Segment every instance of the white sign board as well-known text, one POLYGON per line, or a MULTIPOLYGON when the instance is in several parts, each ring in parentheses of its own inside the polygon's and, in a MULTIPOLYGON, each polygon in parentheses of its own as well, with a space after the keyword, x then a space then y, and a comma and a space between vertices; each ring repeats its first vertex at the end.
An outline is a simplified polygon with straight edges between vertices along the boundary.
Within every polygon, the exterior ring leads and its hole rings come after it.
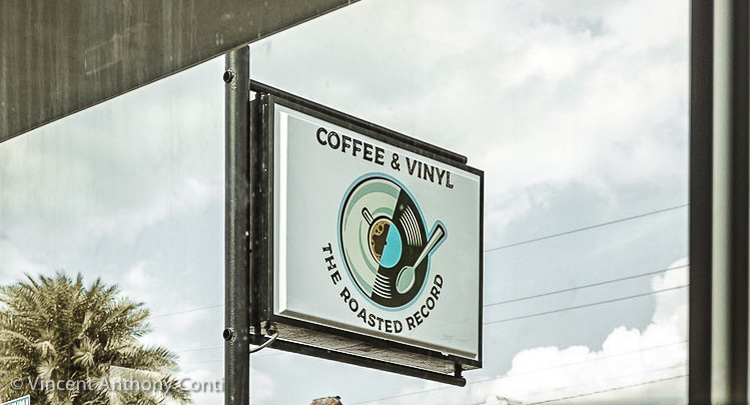
POLYGON ((0 405, 30 405, 30 396, 29 395, 9 401, 2 404, 0 405))
POLYGON ((401 343, 480 362, 481 320, 482 172, 435 155, 418 153, 414 148, 382 136, 367 136, 368 132, 335 120, 325 120, 303 112, 307 110, 274 102, 272 106, 274 227, 273 314, 363 335, 401 343))

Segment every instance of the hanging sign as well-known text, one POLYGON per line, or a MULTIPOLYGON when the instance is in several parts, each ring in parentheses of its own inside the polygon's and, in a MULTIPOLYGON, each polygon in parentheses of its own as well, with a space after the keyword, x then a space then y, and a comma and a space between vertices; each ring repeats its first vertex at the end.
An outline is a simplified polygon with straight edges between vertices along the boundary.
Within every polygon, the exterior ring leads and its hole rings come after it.
POLYGON ((425 150, 420 143, 402 135, 396 136, 373 125, 366 125, 269 95, 263 105, 265 135, 269 143, 273 238, 269 281, 271 291, 268 317, 280 322, 315 325, 321 330, 361 337, 365 340, 396 342, 408 351, 409 347, 446 356, 461 363, 481 367, 481 348, 483 173, 441 153, 439 147, 425 150))

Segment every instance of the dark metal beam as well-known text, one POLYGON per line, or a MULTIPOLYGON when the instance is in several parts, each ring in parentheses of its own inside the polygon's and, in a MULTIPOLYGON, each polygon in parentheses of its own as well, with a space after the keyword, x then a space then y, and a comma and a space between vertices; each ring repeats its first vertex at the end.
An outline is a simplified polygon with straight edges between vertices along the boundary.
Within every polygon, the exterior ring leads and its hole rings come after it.
POLYGON ((748 195, 750 166, 748 166, 750 110, 750 102, 748 98, 750 82, 750 43, 748 33, 750 18, 748 0, 733 0, 729 11, 731 32, 729 40, 730 45, 729 100, 730 127, 727 136, 726 169, 727 173, 724 179, 728 186, 727 201, 722 202, 728 214, 726 231, 728 253, 726 257, 730 283, 729 339, 730 399, 731 403, 748 404, 748 242, 748 210, 750 206, 748 195))
POLYGON ((691 4, 690 63, 690 179, 689 250, 690 272, 689 315, 689 373, 688 396, 690 404, 709 404, 711 396, 711 326, 712 321, 711 290, 712 231, 713 145, 713 1, 695 0, 691 4))
MULTIPOLYGON (((461 376, 461 372, 460 365, 456 364, 454 365, 456 372, 452 375, 439 373, 398 364, 346 353, 334 351, 303 344, 281 340, 276 340, 270 347, 276 349, 343 363, 394 373, 416 378, 448 384, 461 387, 465 386, 467 382, 465 377, 461 376)), ((252 343, 259 345, 266 342, 269 338, 263 336, 252 335, 252 343)))
POLYGON ((163 1, 35 0, 2 0, 0 4, 0 142, 50 122, 223 54, 228 51, 301 23, 351 3, 357 0, 167 0, 163 1))
POLYGON ((692 6, 691 50, 690 183, 691 204, 690 225, 690 304, 689 401, 694 404, 746 404, 748 400, 748 292, 749 274, 748 249, 750 168, 748 156, 750 151, 750 5, 747 0, 717 2, 693 0, 692 6))
POLYGON ((226 164, 225 257, 225 374, 225 405, 247 405, 250 400, 250 376, 249 355, 250 321, 249 317, 250 299, 250 243, 252 239, 249 159, 250 155, 249 90, 249 47, 243 47, 226 54, 226 70, 223 78, 226 84, 225 99, 226 164))

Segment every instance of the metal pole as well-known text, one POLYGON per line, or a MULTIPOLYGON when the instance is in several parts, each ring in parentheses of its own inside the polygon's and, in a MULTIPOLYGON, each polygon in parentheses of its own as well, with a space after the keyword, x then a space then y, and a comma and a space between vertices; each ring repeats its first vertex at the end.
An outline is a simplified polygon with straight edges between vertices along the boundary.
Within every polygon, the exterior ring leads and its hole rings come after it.
POLYGON ((251 225, 249 154, 249 48, 247 46, 226 53, 224 80, 226 84, 225 97, 225 135, 226 141, 225 184, 225 328, 223 336, 225 340, 225 405, 244 405, 250 403, 249 322, 249 288, 251 225))
POLYGON ((711 404, 711 381, 712 313, 711 308, 712 280, 711 276, 713 204, 712 194, 713 184, 713 144, 712 140, 713 126, 713 2, 709 0, 693 0, 691 4, 690 63, 690 182, 689 247, 690 273, 689 308, 689 362, 688 397, 691 404, 711 404))
MULTIPOLYGON (((717 2, 717 15, 721 3, 722 16, 726 16, 728 24, 727 34, 728 50, 728 82, 723 82, 724 99, 728 102, 726 112, 728 125, 725 132, 715 131, 715 181, 715 197, 724 197, 720 204, 718 212, 724 212, 722 227, 717 227, 718 220, 715 219, 715 233, 714 250, 718 251, 717 246, 723 246, 724 263, 728 281, 729 310, 726 317, 728 337, 728 390, 731 403, 748 404, 748 221, 748 211, 750 207, 748 197, 748 176, 750 168, 748 161, 750 105, 748 98, 750 81, 748 27, 750 20, 748 0, 737 0, 730 2, 717 2), (716 193, 720 183, 727 193, 716 193)), ((717 46, 716 60, 720 59, 717 46)))
POLYGON ((728 404, 747 403, 748 331, 748 214, 748 164, 748 73, 748 0, 739 0, 730 2, 714 2, 714 27, 713 174, 713 202, 712 259, 712 331, 711 364, 712 374, 711 399, 713 403, 728 404))
POLYGON ((748 166, 750 105, 748 94, 750 83, 750 42, 748 34, 750 14, 747 0, 717 2, 693 0, 692 5, 691 54, 691 109, 690 192, 691 196, 690 235, 691 288, 690 295, 690 356, 689 401, 695 404, 746 404, 748 397, 748 282, 748 211, 750 207, 748 196, 750 166, 748 166))
POLYGON ((732 274, 732 314, 730 320, 732 327, 731 334, 732 360, 732 398, 735 403, 748 404, 748 369, 749 343, 748 339, 749 315, 748 301, 750 264, 749 259, 750 201, 749 197, 750 183, 750 37, 750 6, 748 0, 737 0, 732 3, 731 17, 732 37, 731 44, 732 48, 731 95, 732 108, 731 112, 732 128, 730 135, 729 178, 731 193, 729 197, 729 233, 731 250, 729 254, 730 267, 732 274))

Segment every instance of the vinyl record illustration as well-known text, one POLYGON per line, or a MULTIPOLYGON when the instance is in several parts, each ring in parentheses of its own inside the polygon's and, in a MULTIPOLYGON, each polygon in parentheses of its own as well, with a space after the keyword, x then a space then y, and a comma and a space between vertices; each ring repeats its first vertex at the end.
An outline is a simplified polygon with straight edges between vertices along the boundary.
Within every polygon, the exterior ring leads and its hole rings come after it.
POLYGON ((340 231, 340 242, 347 269, 362 293, 376 303, 389 308, 401 307, 411 302, 421 290, 428 273, 430 255, 444 239, 445 230, 439 222, 428 239, 424 219, 418 205, 407 191, 394 181, 384 177, 372 176, 358 182, 345 197, 339 221, 340 231))

